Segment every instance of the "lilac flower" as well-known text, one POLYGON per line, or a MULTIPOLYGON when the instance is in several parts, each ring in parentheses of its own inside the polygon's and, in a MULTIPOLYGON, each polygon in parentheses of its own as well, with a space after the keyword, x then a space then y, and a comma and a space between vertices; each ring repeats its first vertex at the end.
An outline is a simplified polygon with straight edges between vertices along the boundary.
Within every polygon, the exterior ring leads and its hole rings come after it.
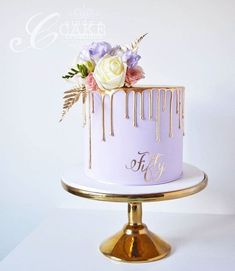
POLYGON ((116 56, 115 55, 122 57, 124 52, 121 47, 120 45, 115 45, 117 46, 114 46, 111 50, 109 54, 112 56, 116 56))
POLYGON ((102 41, 104 42, 94 42, 90 45, 89 49, 89 53, 92 59, 96 61, 97 61, 101 58, 106 54, 110 52, 111 50, 111 45, 109 43, 102 41))
POLYGON ((89 46, 87 46, 83 47, 84 48, 80 51, 79 55, 79 59, 83 61, 87 61, 91 60, 91 59, 89 51, 89 46))
POLYGON ((123 61, 127 63, 128 67, 132 68, 136 66, 137 65, 140 58, 141 58, 140 55, 139 55, 135 52, 132 51, 128 49, 123 55, 122 58, 123 61))
POLYGON ((96 62, 106 54, 110 52, 111 50, 112 49, 110 44, 106 42, 102 41, 104 42, 94 42, 87 46, 82 49, 79 55, 79 59, 83 60, 84 61, 94 60, 96 62))

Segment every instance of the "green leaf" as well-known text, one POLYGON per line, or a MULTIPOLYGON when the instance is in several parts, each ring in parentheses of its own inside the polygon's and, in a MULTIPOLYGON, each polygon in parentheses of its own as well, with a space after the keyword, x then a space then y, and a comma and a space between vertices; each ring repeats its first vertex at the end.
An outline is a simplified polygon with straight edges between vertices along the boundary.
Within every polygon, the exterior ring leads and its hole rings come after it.
POLYGON ((73 78, 76 74, 81 74, 79 75, 83 78, 85 78, 88 74, 89 73, 87 67, 83 64, 77 64, 77 69, 75 68, 71 68, 69 72, 65 75, 61 77, 65 79, 73 78))
POLYGON ((78 65, 80 64, 77 64, 77 65, 79 72, 80 73, 82 78, 84 78, 88 75, 88 71, 87 67, 83 64, 78 65))

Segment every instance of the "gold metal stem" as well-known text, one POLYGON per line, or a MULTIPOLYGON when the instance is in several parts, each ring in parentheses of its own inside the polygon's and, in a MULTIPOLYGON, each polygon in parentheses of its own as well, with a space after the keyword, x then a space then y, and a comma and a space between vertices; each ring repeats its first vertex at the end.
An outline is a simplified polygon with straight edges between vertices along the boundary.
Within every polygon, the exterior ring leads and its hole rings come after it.
POLYGON ((142 225, 142 203, 140 202, 131 202, 129 203, 128 204, 128 224, 131 225, 142 225))
POLYGON ((158 260, 165 257, 169 254, 171 249, 170 245, 153 233, 149 231, 146 225, 142 223, 142 202, 129 202, 128 205, 128 224, 124 225, 123 229, 114 235, 103 242, 100 247, 101 252, 106 256, 112 259, 117 260, 123 262, 148 262, 158 260))

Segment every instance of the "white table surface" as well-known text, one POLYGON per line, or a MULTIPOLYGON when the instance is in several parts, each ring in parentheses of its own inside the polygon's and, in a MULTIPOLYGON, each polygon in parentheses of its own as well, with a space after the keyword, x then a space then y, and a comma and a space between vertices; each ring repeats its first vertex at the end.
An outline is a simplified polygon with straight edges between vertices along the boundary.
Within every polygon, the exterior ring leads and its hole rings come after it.
POLYGON ((99 244, 107 237, 120 229, 127 220, 126 215, 126 207, 123 212, 115 211, 106 211, 67 209, 60 209, 53 214, 11 252, 0 264, 0 271, 63 271, 67 270, 72 271, 80 271, 100 270, 104 271, 127 270, 131 270, 135 271, 142 270, 180 271, 203 270, 224 270, 229 271, 235 270, 235 215, 230 215, 180 214, 176 214, 149 212, 144 212, 144 220, 150 229, 162 237, 172 245, 172 252, 170 256, 162 260, 155 262, 143 264, 129 264, 112 261, 102 255, 98 249, 99 244))

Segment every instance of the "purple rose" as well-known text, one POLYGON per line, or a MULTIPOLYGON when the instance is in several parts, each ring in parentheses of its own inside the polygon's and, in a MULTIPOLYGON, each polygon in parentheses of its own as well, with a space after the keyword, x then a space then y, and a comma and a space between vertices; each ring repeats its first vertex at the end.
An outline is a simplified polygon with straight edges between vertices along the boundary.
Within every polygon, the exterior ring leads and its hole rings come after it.
POLYGON ((90 45, 89 49, 89 53, 92 59, 96 61, 97 61, 101 58, 106 54, 110 52, 112 47, 111 46, 109 43, 102 41, 104 42, 94 42, 90 45))
POLYGON ((141 58, 140 55, 139 55, 135 52, 132 51, 128 49, 123 55, 122 58, 123 61, 127 63, 128 67, 132 68, 136 66, 137 65, 140 58, 141 58))
POLYGON ((79 58, 84 61, 93 60, 96 62, 106 54, 110 52, 112 48, 110 44, 106 42, 102 41, 104 42, 94 42, 87 46, 82 49, 79 55, 79 58))

